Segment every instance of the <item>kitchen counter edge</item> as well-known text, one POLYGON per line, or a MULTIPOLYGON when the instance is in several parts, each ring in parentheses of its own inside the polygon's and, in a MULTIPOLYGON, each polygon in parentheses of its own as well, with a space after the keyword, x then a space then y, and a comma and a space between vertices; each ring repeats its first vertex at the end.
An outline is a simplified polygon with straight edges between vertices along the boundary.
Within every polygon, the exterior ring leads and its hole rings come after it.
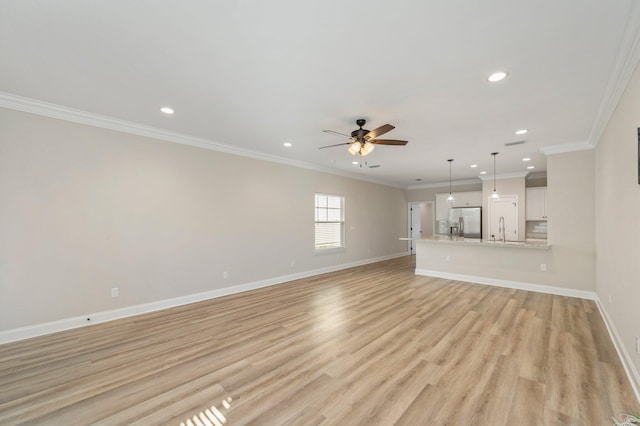
POLYGON ((507 242, 503 243, 471 238, 457 237, 435 236, 433 237, 423 238, 415 241, 418 243, 425 243, 446 244, 491 247, 506 248, 529 249, 549 250, 552 246, 542 241, 527 241, 507 242))

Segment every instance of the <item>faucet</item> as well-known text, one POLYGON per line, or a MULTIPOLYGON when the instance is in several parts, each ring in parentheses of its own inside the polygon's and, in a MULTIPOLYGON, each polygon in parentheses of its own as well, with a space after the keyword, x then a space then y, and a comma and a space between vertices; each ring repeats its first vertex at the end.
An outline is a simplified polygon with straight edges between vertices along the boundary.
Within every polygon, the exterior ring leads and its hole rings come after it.
POLYGON ((502 236, 502 242, 504 243, 506 242, 505 227, 504 218, 502 215, 499 219, 499 230, 498 228, 499 234, 503 235, 502 236))

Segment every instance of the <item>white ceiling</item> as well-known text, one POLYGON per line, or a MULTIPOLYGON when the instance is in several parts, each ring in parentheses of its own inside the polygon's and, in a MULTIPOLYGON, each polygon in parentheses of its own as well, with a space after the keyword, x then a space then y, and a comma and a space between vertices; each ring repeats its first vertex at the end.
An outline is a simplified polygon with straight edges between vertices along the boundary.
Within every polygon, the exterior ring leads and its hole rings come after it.
POLYGON ((448 181, 448 158, 453 158, 453 180, 477 178, 479 170, 492 171, 491 151, 501 152, 497 159, 498 174, 526 171, 522 158, 531 156, 536 173, 547 169, 541 146, 592 144, 604 117, 611 112, 611 100, 632 48, 638 12, 632 0, 500 0, 472 1, 362 0, 182 1, 150 0, 72 1, 56 2, 15 0, 0 2, 0 91, 205 139, 222 144, 345 172, 401 186, 448 181), (317 150, 321 146, 343 142, 339 137, 322 133, 323 128, 350 134, 357 118, 366 118, 368 130, 389 122, 397 127, 384 137, 410 140, 406 147, 379 146, 366 160, 383 167, 371 169, 351 165, 354 159, 344 147, 317 150), (497 70, 507 70, 510 77, 498 83, 487 83, 488 75, 497 70), (158 112, 166 104, 177 111, 172 117, 158 112), (526 144, 507 148, 504 143, 525 139, 526 144), (513 134, 522 127, 530 130, 524 137, 513 134), (292 142, 292 148, 283 148, 283 142, 292 142))

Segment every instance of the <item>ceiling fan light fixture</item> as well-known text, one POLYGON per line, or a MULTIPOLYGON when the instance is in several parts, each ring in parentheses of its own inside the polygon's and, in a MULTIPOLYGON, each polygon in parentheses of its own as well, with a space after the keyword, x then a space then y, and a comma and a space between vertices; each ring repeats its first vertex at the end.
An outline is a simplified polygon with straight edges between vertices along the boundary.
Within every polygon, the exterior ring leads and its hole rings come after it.
POLYGON ((361 151, 361 155, 365 156, 369 154, 374 151, 375 146, 374 144, 370 142, 366 142, 362 147, 360 153, 361 151))
POLYGON ((356 155, 359 151, 360 153, 360 143, 358 142, 353 142, 355 143, 351 144, 347 151, 353 155, 356 155))
POLYGON ((355 156, 357 153, 364 157, 374 151, 376 145, 381 145, 402 146, 406 145, 409 141, 390 139, 379 139, 380 136, 396 128, 388 123, 371 131, 362 128, 366 124, 366 119, 359 119, 355 122, 360 128, 352 132, 350 136, 346 134, 329 130, 323 130, 323 132, 345 137, 349 138, 349 142, 319 147, 321 149, 338 146, 349 145, 348 152, 355 156))

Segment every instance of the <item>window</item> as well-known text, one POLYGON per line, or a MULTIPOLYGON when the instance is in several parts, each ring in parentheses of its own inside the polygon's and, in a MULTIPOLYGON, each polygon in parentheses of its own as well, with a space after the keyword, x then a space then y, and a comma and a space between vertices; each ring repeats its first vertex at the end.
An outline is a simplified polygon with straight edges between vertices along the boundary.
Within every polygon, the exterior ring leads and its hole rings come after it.
POLYGON ((319 251, 344 247, 344 197, 324 194, 315 194, 315 250, 319 251))

